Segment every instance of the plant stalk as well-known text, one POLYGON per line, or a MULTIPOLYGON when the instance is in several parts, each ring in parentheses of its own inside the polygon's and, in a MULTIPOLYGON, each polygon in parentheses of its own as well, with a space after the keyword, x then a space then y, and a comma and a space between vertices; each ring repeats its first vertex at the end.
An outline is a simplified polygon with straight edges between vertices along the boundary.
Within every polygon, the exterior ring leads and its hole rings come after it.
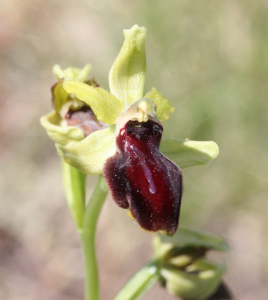
POLYGON ((99 300, 99 290, 98 269, 96 253, 96 249, 95 240, 97 223, 100 212, 103 204, 105 200, 108 193, 108 189, 104 180, 100 174, 98 181, 93 193, 85 210, 82 232, 81 230, 80 235, 83 253, 85 266, 85 300, 99 300))

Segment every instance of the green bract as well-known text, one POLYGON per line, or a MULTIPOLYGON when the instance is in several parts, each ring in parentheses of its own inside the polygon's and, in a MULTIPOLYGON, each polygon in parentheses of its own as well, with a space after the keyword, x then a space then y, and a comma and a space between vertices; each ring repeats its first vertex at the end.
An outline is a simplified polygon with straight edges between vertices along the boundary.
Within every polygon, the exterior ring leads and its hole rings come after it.
MULTIPOLYGON (((86 137, 78 143, 76 142, 82 137, 78 132, 79 128, 75 128, 69 132, 66 128, 56 131, 55 127, 47 125, 52 121, 57 120, 51 125, 58 126, 59 122, 55 116, 47 115, 41 119, 41 123, 47 130, 50 137, 55 141, 58 152, 63 158, 65 162, 73 166, 82 172, 89 174, 98 174, 102 173, 105 162, 109 157, 114 155, 116 151, 115 138, 119 128, 124 120, 141 120, 144 122, 148 119, 148 115, 156 117, 162 122, 168 119, 170 115, 174 110, 169 100, 154 88, 144 96, 144 88, 146 68, 146 60, 145 45, 146 29, 135 25, 129 30, 124 31, 125 40, 121 49, 109 73, 109 80, 110 92, 98 87, 90 86, 82 82, 85 78, 83 70, 79 73, 72 69, 61 70, 58 66, 54 67, 54 73, 60 78, 65 78, 63 85, 66 94, 61 89, 58 93, 62 103, 65 103, 65 99, 66 95, 74 95, 80 100, 89 105, 99 121, 106 123, 110 127, 95 132, 86 137)), ((197 142, 164 137, 160 149, 164 155, 171 159, 182 168, 197 165, 201 165, 206 164, 218 155, 218 146, 213 142, 197 142)))

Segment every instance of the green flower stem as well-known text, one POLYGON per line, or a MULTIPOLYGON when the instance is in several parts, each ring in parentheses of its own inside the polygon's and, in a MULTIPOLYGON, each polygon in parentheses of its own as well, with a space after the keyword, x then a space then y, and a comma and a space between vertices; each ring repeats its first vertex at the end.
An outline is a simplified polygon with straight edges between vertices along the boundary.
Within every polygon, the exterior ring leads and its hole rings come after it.
POLYGON ((82 173, 62 160, 63 179, 67 201, 70 211, 78 232, 80 232, 82 228, 83 224, 84 215, 85 207, 85 186, 86 174, 82 173))
POLYGON ((85 300, 99 300, 99 294, 98 271, 95 247, 95 238, 97 222, 102 206, 108 193, 108 189, 102 176, 100 175, 96 186, 87 206, 85 206, 85 185, 86 175, 62 161, 63 179, 67 201, 70 211, 80 237, 82 246, 85 266, 85 300))
POLYGON ((115 297, 113 300, 134 300, 138 299, 150 289, 159 278, 159 266, 158 268, 159 263, 157 262, 150 262, 150 263, 146 265, 137 272, 125 285, 119 292, 115 297))
POLYGON ((99 300, 99 292, 98 271, 96 255, 95 246, 95 238, 97 222, 102 206, 105 200, 108 193, 108 189, 104 180, 100 174, 97 184, 93 193, 85 210, 82 232, 80 234, 83 252, 84 258, 86 276, 85 281, 85 300, 99 300))

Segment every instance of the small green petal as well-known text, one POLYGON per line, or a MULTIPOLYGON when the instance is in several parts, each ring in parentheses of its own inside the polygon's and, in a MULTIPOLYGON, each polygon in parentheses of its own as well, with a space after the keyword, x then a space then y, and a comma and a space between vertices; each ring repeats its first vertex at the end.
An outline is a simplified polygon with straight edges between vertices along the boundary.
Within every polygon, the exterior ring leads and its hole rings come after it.
POLYGON ((173 113, 174 109, 171 104, 169 100, 154 88, 151 88, 153 89, 144 96, 144 97, 152 99, 153 101, 157 106, 156 112, 157 114, 158 119, 162 122, 168 119, 171 113, 173 113))
POLYGON ((143 27, 138 27, 138 25, 134 25, 130 30, 124 30, 125 41, 110 71, 109 76, 109 80, 110 92, 123 102, 126 108, 141 98, 142 98, 143 94, 146 70, 146 56, 145 47, 146 29, 143 27))
POLYGON ((75 94, 77 98, 83 101, 89 105, 98 119, 98 120, 107 124, 115 124, 117 117, 122 115, 124 111, 124 107, 121 101, 113 95, 107 91, 101 88, 95 88, 84 83, 68 80, 63 83, 63 88, 69 93, 75 94))
POLYGON ((58 114, 60 115, 61 110, 62 106, 68 102, 69 100, 69 96, 67 92, 63 89, 62 84, 63 82, 61 81, 52 86, 52 94, 53 96, 52 101, 55 109, 58 114))
POLYGON ((64 70, 65 75, 64 79, 69 80, 76 80, 80 73, 81 69, 73 67, 69 67, 65 69, 64 70))
POLYGON ((53 66, 52 71, 55 77, 60 80, 60 79, 64 79, 65 78, 65 74, 61 67, 59 67, 61 66, 57 64, 53 66))
POLYGON ((86 81, 89 74, 92 68, 93 67, 89 64, 86 64, 84 68, 80 70, 80 72, 76 78, 76 80, 78 80, 82 82, 85 82, 86 81))
POLYGON ((83 69, 70 67, 64 70, 64 71, 66 75, 65 79, 76 80, 83 82, 85 82, 92 68, 93 67, 89 64, 87 64, 83 69))
POLYGON ((93 67, 89 64, 87 64, 83 69, 71 67, 67 68, 63 70, 61 68, 59 65, 55 65, 52 70, 57 79, 77 80, 80 81, 85 82, 92 68, 93 67))
POLYGON ((88 174, 101 174, 105 163, 108 158, 112 156, 116 153, 115 136, 115 130, 116 126, 114 125, 108 128, 101 130, 96 131, 91 134, 82 141, 76 144, 71 144, 66 146, 56 145, 59 155, 63 157, 64 161, 77 169, 82 172, 88 174))
POLYGON ((204 165, 209 163, 213 159, 217 157, 219 152, 219 149, 216 143, 212 141, 198 141, 184 140, 173 138, 163 138, 160 145, 160 151, 171 160, 175 163, 181 168, 184 168, 197 165, 204 165))
POLYGON ((46 129, 48 135, 54 142, 64 146, 70 143, 76 143, 84 139, 85 137, 83 133, 79 128, 71 126, 62 127, 60 124, 62 119, 57 115, 55 111, 53 111, 41 117, 40 122, 42 126, 46 129))

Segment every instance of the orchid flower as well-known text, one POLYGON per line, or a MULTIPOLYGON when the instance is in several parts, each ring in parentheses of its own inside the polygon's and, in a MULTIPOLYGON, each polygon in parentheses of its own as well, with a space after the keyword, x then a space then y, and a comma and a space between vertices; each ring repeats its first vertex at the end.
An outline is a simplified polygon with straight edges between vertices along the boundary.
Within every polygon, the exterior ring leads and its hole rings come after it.
POLYGON ((83 82, 88 85, 93 86, 98 86, 94 78, 87 80, 88 75, 91 70, 91 65, 87 65, 82 69, 70 67, 63 70, 58 64, 53 67, 53 72, 58 81, 51 87, 52 97, 52 102, 54 109, 53 111, 47 114, 40 119, 41 124, 46 130, 49 137, 56 143, 64 145, 68 144, 70 142, 79 142, 86 136, 95 131, 107 127, 107 125, 98 121, 90 107, 86 103, 67 93, 62 86, 64 80, 75 80, 83 82))
POLYGON ((145 40, 146 34, 145 28, 135 25, 129 30, 124 31, 125 41, 110 71, 109 78, 110 92, 95 86, 91 86, 76 79, 65 78, 62 86, 69 95, 85 103, 92 111, 100 123, 106 125, 86 136, 80 128, 72 126, 65 127, 60 134, 61 138, 56 145, 59 154, 65 162, 87 174, 103 174, 115 202, 121 207, 129 210, 130 216, 136 220, 142 228, 148 231, 163 231, 172 236, 177 231, 182 191, 182 177, 180 168, 206 164, 218 155, 218 146, 213 142, 200 142, 166 137, 162 137, 163 129, 162 122, 166 121, 174 110, 169 100, 154 88, 144 95, 144 87, 146 68, 145 40))

